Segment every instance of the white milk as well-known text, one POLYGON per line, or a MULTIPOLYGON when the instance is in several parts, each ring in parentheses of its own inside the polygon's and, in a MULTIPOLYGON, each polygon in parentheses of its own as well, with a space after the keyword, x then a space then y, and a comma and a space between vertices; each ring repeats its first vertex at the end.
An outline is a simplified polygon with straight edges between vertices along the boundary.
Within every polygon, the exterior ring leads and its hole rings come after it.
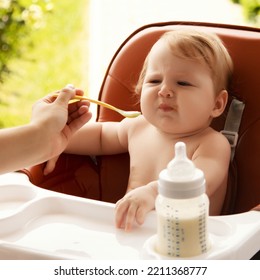
POLYGON ((207 222, 209 207, 209 201, 205 191, 205 181, 203 172, 195 167, 193 163, 186 157, 186 147, 184 143, 178 142, 175 146, 175 158, 168 164, 167 168, 160 173, 158 183, 158 190, 159 194, 156 200, 157 224, 157 232, 156 251, 161 254, 170 257, 179 257, 181 258, 190 257, 206 253, 209 247, 207 222))
POLYGON ((185 211, 184 213, 180 213, 176 208, 163 213, 158 213, 157 218, 157 230, 156 251, 160 254, 171 257, 190 257, 202 254, 207 252, 209 246, 207 230, 207 204, 201 204, 197 209, 196 213, 189 213, 189 211, 185 211))

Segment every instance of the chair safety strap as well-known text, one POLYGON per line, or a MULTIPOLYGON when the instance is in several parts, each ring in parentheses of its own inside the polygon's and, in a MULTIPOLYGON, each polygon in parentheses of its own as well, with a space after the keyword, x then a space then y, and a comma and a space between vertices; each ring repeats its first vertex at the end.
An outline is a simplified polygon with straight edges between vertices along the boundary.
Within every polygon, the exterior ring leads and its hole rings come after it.
POLYGON ((238 134, 241 121, 245 104, 237 99, 233 99, 230 105, 229 109, 224 128, 225 129, 220 132, 227 138, 231 146, 231 161, 233 160, 235 152, 235 148, 237 144, 238 138, 238 134))

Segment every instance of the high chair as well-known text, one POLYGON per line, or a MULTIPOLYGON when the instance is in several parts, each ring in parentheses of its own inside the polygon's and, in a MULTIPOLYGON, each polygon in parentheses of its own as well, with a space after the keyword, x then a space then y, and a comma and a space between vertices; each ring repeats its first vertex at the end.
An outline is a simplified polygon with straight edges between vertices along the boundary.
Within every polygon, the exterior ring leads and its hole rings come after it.
MULTIPOLYGON (((237 100, 244 104, 244 110, 240 110, 240 116, 237 122, 237 131, 227 133, 234 151, 234 156, 230 165, 229 183, 226 197, 222 212, 224 215, 246 212, 260 205, 260 101, 260 29, 248 27, 209 23, 187 22, 164 22, 143 26, 130 35, 117 50, 109 65, 99 92, 99 99, 125 110, 140 110, 134 91, 134 87, 137 81, 144 60, 151 47, 164 32, 182 27, 206 30, 218 34, 226 46, 234 62, 234 74, 232 84, 229 90, 230 100, 224 114, 212 123, 212 127, 220 131, 225 129, 225 123, 231 101, 237 100)), ((44 164, 31 167, 22 171, 27 174, 32 183, 43 188, 65 193, 114 203, 125 194, 129 171, 129 154, 122 154, 110 156, 99 156, 95 158, 84 156, 62 154, 53 173, 45 177, 42 172, 44 164)), ((111 121, 119 121, 123 118, 119 114, 99 106, 96 121, 100 122, 111 121)))

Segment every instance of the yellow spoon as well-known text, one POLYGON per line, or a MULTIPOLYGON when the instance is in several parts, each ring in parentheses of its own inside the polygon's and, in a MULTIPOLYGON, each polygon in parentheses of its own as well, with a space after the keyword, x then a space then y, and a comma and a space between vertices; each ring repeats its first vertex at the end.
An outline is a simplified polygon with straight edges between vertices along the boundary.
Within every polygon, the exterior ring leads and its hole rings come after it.
MULTIPOLYGON (((81 100, 86 100, 90 102, 107 108, 117 112, 123 116, 129 118, 134 118, 142 114, 138 111, 126 111, 118 108, 114 106, 104 102, 97 100, 86 97, 85 96, 75 95, 73 99, 71 99, 69 103, 77 102, 81 100)), ((57 97, 59 95, 57 94, 53 94, 53 97, 57 97)))

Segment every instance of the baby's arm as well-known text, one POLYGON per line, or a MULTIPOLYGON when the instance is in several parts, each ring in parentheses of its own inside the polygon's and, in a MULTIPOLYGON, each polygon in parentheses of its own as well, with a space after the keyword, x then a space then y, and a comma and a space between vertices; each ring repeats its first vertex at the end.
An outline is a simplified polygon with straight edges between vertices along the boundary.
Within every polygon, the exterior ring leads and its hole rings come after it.
POLYGON ((228 172, 230 160, 230 145, 227 140, 223 135, 218 133, 208 139, 198 147, 192 158, 193 161, 197 168, 201 169, 204 173, 206 181, 206 192, 209 198, 210 202, 210 215, 218 215, 220 214, 225 196, 227 183, 228 172))
POLYGON ((120 122, 102 122, 88 123, 77 132, 72 138, 65 150, 66 153, 80 154, 87 155, 101 155, 116 154, 126 152, 128 147, 127 138, 127 131, 124 127, 124 120, 120 122))
MULTIPOLYGON (((124 129, 124 120, 121 122, 100 122, 88 123, 75 133, 68 144, 65 150, 66 153, 84 155, 98 155, 115 154, 122 153, 127 151, 127 129, 124 129)), ((49 160, 45 168, 44 173, 47 174, 53 171, 58 157, 56 157, 50 160, 49 160)))
POLYGON ((141 187, 136 188, 130 191, 120 200, 116 204, 115 213, 115 217, 116 227, 125 229, 125 231, 130 231, 135 220, 140 225, 144 223, 145 217, 147 213, 154 209, 155 201, 157 194, 157 181, 153 181, 146 185, 141 187))

